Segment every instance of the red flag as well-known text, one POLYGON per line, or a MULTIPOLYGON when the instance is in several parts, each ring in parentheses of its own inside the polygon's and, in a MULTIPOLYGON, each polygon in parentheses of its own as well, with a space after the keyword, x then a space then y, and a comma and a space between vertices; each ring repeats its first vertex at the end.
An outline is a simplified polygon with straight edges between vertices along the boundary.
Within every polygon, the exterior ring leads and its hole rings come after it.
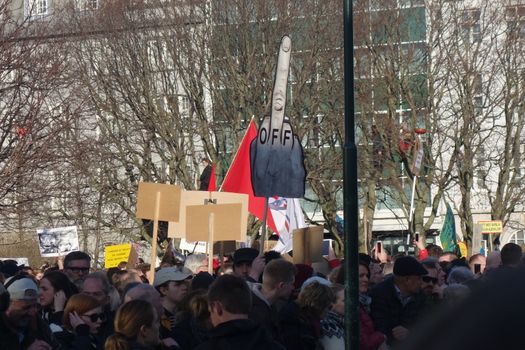
MULTIPOLYGON (((222 184, 221 191, 239 193, 244 193, 249 195, 249 212, 260 220, 263 220, 265 201, 265 197, 255 197, 253 191, 251 180, 250 146, 252 140, 257 137, 257 131, 253 119, 252 119, 244 136, 222 184)), ((267 226, 271 228, 274 232, 278 232, 275 226, 273 218, 270 209, 268 209, 267 222, 267 226)))
POLYGON ((217 191, 216 180, 216 165, 214 164, 213 163, 208 186, 208 191, 217 191))

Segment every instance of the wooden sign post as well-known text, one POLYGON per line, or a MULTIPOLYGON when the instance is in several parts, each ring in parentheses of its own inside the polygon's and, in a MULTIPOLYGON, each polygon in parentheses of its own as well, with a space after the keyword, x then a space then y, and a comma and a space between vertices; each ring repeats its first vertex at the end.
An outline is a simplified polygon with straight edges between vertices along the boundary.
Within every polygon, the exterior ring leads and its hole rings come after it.
POLYGON ((181 197, 181 187, 174 185, 139 182, 137 201, 137 210, 136 214, 137 218, 153 220, 154 224, 153 226, 152 241, 150 277, 150 283, 153 284, 155 271, 158 233, 158 221, 179 221, 179 216, 181 197))
POLYGON ((310 264, 313 262, 317 262, 322 261, 323 233, 323 226, 314 226, 305 228, 297 229, 293 231, 293 260, 294 264, 310 264))

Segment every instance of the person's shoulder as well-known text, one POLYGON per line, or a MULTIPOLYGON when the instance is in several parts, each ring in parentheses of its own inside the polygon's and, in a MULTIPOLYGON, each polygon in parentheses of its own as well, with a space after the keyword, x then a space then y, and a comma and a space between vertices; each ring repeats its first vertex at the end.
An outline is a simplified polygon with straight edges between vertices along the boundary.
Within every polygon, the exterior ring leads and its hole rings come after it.
POLYGON ((369 294, 371 296, 379 294, 384 294, 384 293, 392 291, 394 287, 393 278, 394 277, 390 277, 388 278, 387 278, 383 281, 377 284, 373 287, 370 289, 369 294))

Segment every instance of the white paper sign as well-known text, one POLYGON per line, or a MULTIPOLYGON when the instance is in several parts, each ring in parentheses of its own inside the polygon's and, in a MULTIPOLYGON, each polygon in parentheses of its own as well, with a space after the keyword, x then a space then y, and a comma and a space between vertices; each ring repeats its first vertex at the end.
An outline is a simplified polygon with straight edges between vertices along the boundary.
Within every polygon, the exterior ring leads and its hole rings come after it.
POLYGON ((66 227, 47 229, 38 229, 37 232, 39 243, 40 253, 42 257, 51 257, 64 256, 73 251, 79 251, 79 245, 77 231, 77 226, 70 226, 66 227))
POLYGON ((206 244, 206 242, 189 242, 182 238, 180 242, 179 249, 183 251, 187 251, 191 253, 207 253, 206 244))

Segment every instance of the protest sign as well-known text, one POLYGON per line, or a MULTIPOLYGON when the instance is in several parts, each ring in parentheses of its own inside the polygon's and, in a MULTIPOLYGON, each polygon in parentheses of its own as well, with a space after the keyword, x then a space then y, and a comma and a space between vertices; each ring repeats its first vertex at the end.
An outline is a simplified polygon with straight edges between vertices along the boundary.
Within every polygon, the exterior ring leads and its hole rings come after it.
POLYGON ((70 227, 65 227, 46 229, 48 228, 38 229, 37 232, 41 257, 51 257, 64 256, 73 251, 79 251, 79 246, 77 228, 76 226, 68 226, 70 227))
POLYGON ((212 204, 206 205, 188 206, 186 210, 187 215, 186 220, 186 239, 189 241, 207 241, 210 243, 221 240, 232 240, 241 241, 245 240, 246 232, 246 228, 242 229, 240 217, 243 205, 239 204, 212 204), (212 238, 209 237, 209 222, 205 219, 210 217, 210 214, 214 216, 212 238))
POLYGON ((503 224, 501 220, 495 220, 491 221, 480 221, 477 223, 481 224, 481 233, 484 234, 498 234, 503 232, 503 224))
POLYGON ((104 267, 107 269, 109 268, 116 267, 122 262, 128 262, 132 248, 131 244, 122 244, 118 245, 105 246, 105 263, 104 267))
POLYGON ((322 260, 323 236, 323 232, 324 230, 322 226, 314 226, 305 228, 297 229, 293 231, 293 260, 294 264, 309 264, 313 262, 317 262, 322 260))
POLYGON ((153 227, 150 271, 151 279, 150 283, 153 284, 157 255, 158 221, 179 221, 181 194, 181 187, 174 185, 140 182, 138 188, 136 217, 142 219, 152 219, 154 223, 153 227))
MULTIPOLYGON (((168 231, 168 236, 172 238, 187 238, 186 224, 187 218, 187 206, 202 205, 209 203, 215 203, 215 205, 240 203, 242 207, 241 212, 239 217, 234 219, 240 221, 240 226, 245 230, 247 229, 248 215, 248 195, 244 194, 224 192, 185 191, 182 191, 181 195, 180 214, 178 222, 169 222, 168 231)), ((215 240, 228 240, 218 236, 217 236, 215 240)))
POLYGON ((258 131, 257 138, 252 141, 250 149, 252 184, 255 196, 268 198, 274 196, 278 196, 290 198, 299 198, 304 196, 305 188, 306 171, 304 165, 304 156, 301 142, 293 130, 288 118, 285 118, 286 96, 291 54, 291 37, 284 35, 279 47, 272 99, 271 115, 264 118, 258 131))
POLYGON ((181 188, 175 185, 140 182, 138 188, 136 218, 163 221, 179 221, 179 211, 181 196, 181 188), (157 195, 159 195, 160 201, 156 212, 156 203, 157 195))

